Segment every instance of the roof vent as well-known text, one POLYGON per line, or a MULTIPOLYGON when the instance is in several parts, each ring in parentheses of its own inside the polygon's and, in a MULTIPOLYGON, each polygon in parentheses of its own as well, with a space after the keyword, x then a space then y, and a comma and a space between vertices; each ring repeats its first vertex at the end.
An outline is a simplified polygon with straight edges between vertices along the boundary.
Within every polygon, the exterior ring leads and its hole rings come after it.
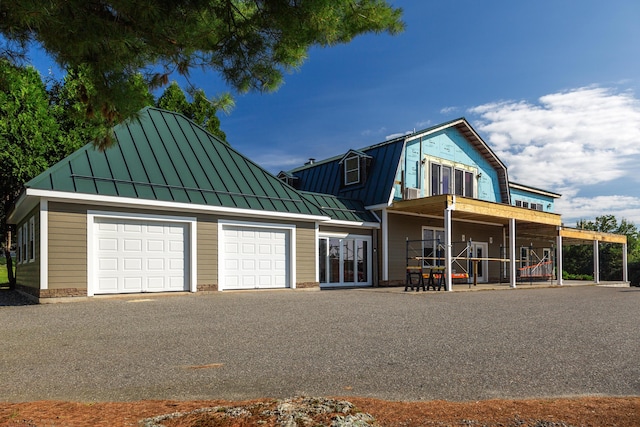
POLYGON ((314 158, 309 158, 308 162, 305 163, 305 165, 312 165, 314 164, 316 159, 314 158))

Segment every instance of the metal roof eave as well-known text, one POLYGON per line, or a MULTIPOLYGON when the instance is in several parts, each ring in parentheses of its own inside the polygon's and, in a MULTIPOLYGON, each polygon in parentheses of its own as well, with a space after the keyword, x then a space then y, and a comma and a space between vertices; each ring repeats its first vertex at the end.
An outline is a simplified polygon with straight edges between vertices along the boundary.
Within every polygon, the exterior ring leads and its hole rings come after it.
POLYGON ((225 214, 236 216, 247 216, 269 218, 288 218, 294 220, 318 221, 322 222, 332 220, 328 216, 260 210, 207 205, 135 198, 97 195, 84 193, 66 192, 28 188, 25 194, 27 198, 32 197, 36 197, 45 198, 50 201, 56 201, 79 204, 87 204, 94 203, 98 205, 103 205, 125 207, 141 207, 151 209, 169 210, 225 214))

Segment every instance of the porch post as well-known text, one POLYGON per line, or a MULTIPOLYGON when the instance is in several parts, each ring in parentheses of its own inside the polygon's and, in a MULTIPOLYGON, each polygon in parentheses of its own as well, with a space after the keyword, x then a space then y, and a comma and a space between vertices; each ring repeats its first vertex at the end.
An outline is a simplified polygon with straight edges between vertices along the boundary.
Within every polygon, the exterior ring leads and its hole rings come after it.
POLYGON ((599 241, 594 239, 593 244, 593 252, 594 274, 594 282, 597 284, 601 283, 600 282, 599 267, 599 241))
POLYGON ((510 288, 516 288, 516 222, 515 218, 509 218, 509 249, 510 267, 509 265, 510 273, 510 288))
POLYGON ((444 223, 445 245, 445 285, 446 291, 452 291, 452 271, 451 273, 452 263, 451 249, 452 245, 451 236, 452 236, 451 229, 451 219, 452 215, 450 206, 446 206, 444 213, 444 223))
POLYGON ((623 282, 628 282, 628 270, 627 261, 628 263, 627 256, 627 243, 624 243, 622 249, 622 264, 623 278, 623 282))
POLYGON ((382 281, 387 283, 389 279, 389 272, 388 265, 389 267, 388 252, 388 213, 386 209, 382 209, 382 281))
POLYGON ((556 263, 557 269, 556 273, 557 277, 557 285, 562 287, 563 283, 563 277, 562 279, 563 271, 563 267, 562 263, 563 255, 563 251, 562 236, 560 232, 562 228, 558 228, 557 243, 557 250, 556 263))

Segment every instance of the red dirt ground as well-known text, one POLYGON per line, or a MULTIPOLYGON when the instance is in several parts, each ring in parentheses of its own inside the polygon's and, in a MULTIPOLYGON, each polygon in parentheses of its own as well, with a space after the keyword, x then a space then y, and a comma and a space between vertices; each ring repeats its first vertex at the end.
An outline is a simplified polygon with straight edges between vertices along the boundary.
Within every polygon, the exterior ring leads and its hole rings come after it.
MULTIPOLYGON (((602 426, 635 427, 640 426, 640 397, 597 397, 520 400, 495 400, 471 402, 426 401, 422 402, 402 402, 353 397, 341 398, 354 404, 358 411, 369 413, 374 416, 378 426, 522 426, 541 427, 602 426)), ((275 407, 275 400, 264 399, 255 401, 234 402, 222 401, 152 401, 89 403, 46 401, 15 403, 0 402, 0 426, 56 427, 61 426, 138 426, 141 419, 177 412, 187 412, 199 408, 219 406, 247 406, 261 402, 261 409, 275 407)), ((187 415, 168 421, 163 421, 162 425, 174 427, 252 426, 256 425, 269 427, 278 425, 274 416, 268 417, 255 412, 252 416, 228 417, 221 413, 187 415)), ((330 417, 323 415, 313 419, 312 426, 331 425, 330 417)))

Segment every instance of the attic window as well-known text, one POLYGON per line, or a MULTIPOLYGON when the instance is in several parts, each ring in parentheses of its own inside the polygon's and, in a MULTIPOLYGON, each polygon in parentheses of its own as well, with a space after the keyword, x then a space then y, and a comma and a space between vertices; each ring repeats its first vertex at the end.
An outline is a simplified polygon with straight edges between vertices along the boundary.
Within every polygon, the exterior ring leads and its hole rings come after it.
POLYGON ((360 182, 360 156, 353 156, 345 159, 344 164, 344 179, 345 185, 349 185, 356 184, 360 182))
POLYGON ((296 188, 298 177, 295 176, 289 173, 281 171, 277 176, 278 179, 283 182, 295 188, 296 188))

